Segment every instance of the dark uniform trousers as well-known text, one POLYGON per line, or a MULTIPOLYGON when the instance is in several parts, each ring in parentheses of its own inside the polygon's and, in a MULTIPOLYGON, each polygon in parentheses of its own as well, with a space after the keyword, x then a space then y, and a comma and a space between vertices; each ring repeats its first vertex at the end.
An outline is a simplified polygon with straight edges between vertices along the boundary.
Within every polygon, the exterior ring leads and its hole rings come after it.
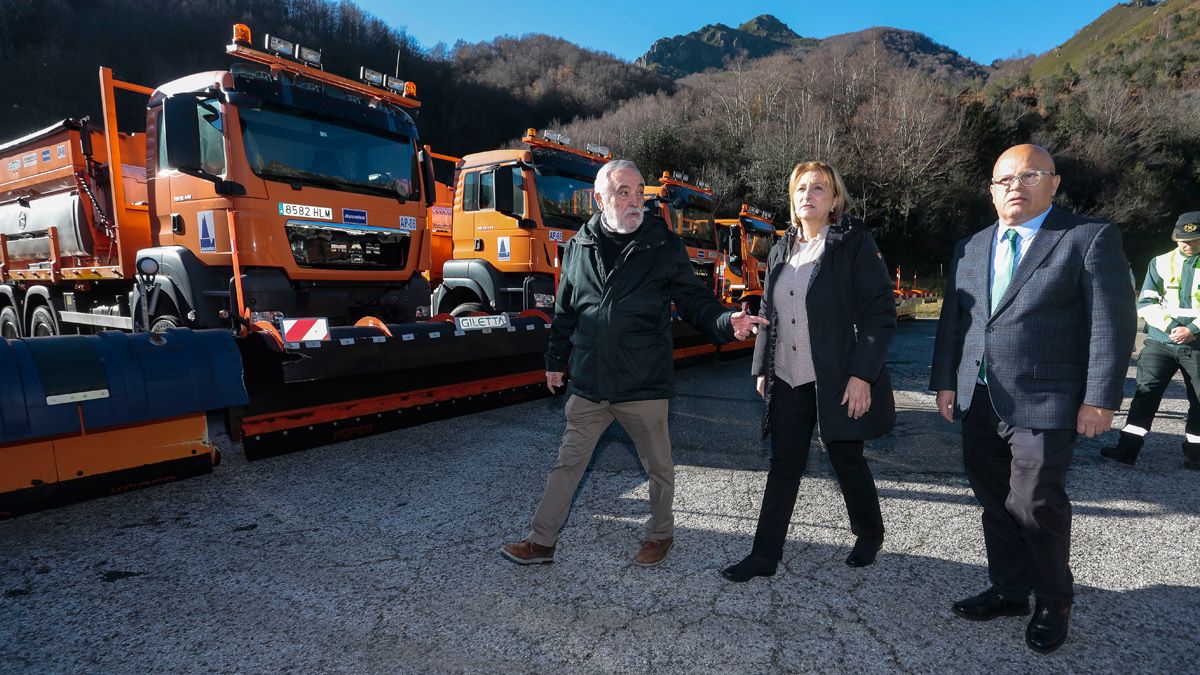
POLYGON ((1032 588, 1043 601, 1070 601, 1073 596, 1073 578, 1069 566, 1072 510, 1064 484, 1078 435, 1074 429, 1035 430, 1010 426, 1002 421, 995 412, 986 385, 977 385, 970 407, 963 421, 963 440, 965 469, 972 488, 983 509, 982 520, 990 580, 1007 598, 1027 597, 1032 588))
POLYGON ((1136 392, 1132 400, 1126 423, 1149 431, 1166 389, 1177 370, 1182 372, 1189 404, 1185 433, 1200 436, 1200 406, 1194 389, 1200 382, 1200 351, 1189 345, 1169 346, 1154 340, 1146 340, 1138 359, 1136 392))
MULTIPOLYGON (((817 403, 815 382, 794 388, 776 378, 771 391, 770 426, 772 457, 752 551, 754 555, 777 561, 781 560, 783 548, 797 498, 799 485, 808 462, 813 434, 817 421, 817 403)), ((871 472, 864 456, 864 443, 860 441, 826 442, 829 458, 838 480, 847 510, 852 532, 862 538, 882 538, 884 531, 877 491, 871 472)))

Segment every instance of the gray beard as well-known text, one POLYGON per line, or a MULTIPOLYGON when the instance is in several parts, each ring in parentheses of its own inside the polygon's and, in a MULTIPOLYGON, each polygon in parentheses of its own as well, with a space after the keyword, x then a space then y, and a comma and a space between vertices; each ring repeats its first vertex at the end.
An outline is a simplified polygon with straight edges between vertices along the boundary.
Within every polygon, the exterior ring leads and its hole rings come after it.
POLYGON ((625 235, 634 233, 639 228, 641 223, 636 224, 632 226, 624 226, 620 224, 620 219, 616 213, 612 212, 608 209, 604 209, 602 213, 601 223, 604 228, 609 231, 618 234, 625 235))

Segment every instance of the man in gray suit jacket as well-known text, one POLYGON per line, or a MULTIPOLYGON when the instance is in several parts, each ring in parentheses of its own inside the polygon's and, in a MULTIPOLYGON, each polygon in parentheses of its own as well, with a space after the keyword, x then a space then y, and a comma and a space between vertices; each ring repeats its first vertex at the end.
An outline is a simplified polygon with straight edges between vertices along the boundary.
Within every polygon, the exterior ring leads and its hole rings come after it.
POLYGON ((961 420, 966 473, 981 506, 991 588, 952 606, 955 614, 975 621, 1029 614, 1029 591, 1036 593, 1036 610, 1026 629, 1027 646, 1045 654, 1065 642, 1074 589, 1069 562, 1071 507, 1064 483, 1078 435, 1094 436, 1110 429, 1115 410, 1120 406, 1136 328, 1135 301, 1130 272, 1117 226, 1051 208, 1060 180, 1049 152, 1037 145, 1019 145, 1004 152, 994 167, 990 190, 999 222, 957 243, 935 341, 930 388, 935 391, 939 412, 947 421, 961 420))

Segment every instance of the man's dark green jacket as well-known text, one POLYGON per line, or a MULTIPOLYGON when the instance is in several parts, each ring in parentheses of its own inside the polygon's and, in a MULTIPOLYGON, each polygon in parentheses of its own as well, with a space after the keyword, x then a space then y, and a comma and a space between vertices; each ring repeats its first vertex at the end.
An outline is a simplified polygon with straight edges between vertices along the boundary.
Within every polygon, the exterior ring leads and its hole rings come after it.
POLYGON ((553 322, 546 357, 546 369, 552 372, 569 372, 568 391, 592 401, 619 402, 668 398, 673 395, 673 368, 671 326, 671 301, 683 318, 716 343, 733 340, 730 314, 696 275, 682 240, 668 229, 664 220, 648 215, 624 250, 618 255, 612 270, 605 270, 599 249, 600 214, 596 214, 565 246, 553 322))

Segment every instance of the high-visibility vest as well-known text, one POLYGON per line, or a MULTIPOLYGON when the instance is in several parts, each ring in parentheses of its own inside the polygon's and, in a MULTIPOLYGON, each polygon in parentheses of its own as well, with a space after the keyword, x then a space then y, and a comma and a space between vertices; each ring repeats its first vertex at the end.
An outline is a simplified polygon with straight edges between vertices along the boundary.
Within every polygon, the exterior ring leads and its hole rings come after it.
POLYGON ((1165 341, 1170 330, 1178 326, 1187 326, 1194 333, 1200 333, 1197 321, 1200 316, 1200 273, 1196 273, 1200 265, 1200 256, 1185 257, 1177 248, 1165 254, 1156 257, 1150 262, 1138 301, 1138 315, 1147 322, 1149 337, 1165 341))

